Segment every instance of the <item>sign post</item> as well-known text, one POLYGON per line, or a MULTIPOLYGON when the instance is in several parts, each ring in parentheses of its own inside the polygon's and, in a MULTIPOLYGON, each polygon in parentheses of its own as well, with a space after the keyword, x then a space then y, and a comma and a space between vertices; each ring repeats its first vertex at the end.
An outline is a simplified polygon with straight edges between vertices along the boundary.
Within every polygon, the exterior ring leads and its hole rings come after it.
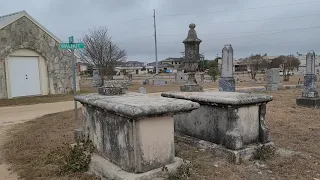
MULTIPOLYGON (((72 36, 70 37, 69 38, 69 43, 60 43, 59 45, 60 49, 70 49, 72 54, 72 69, 73 87, 73 95, 76 96, 76 60, 74 52, 74 49, 82 49, 84 48, 84 44, 82 43, 74 43, 74 37, 72 36)), ((74 99, 74 105, 75 111, 74 109, 75 114, 75 118, 77 129, 76 131, 79 131, 80 125, 80 121, 78 120, 77 103, 74 99)), ((75 137, 76 141, 78 137, 75 137)))

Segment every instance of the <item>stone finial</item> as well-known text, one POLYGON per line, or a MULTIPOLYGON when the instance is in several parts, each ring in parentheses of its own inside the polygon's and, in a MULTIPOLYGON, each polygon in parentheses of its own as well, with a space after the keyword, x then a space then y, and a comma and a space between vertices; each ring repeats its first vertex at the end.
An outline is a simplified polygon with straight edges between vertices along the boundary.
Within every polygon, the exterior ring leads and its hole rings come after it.
POLYGON ((315 55, 314 51, 309 51, 306 56, 306 74, 314 75, 315 73, 315 55))
POLYGON ((203 42, 197 37, 197 34, 195 30, 196 25, 193 23, 192 22, 189 26, 190 29, 189 29, 187 38, 182 42, 184 43, 195 42, 199 43, 203 42))

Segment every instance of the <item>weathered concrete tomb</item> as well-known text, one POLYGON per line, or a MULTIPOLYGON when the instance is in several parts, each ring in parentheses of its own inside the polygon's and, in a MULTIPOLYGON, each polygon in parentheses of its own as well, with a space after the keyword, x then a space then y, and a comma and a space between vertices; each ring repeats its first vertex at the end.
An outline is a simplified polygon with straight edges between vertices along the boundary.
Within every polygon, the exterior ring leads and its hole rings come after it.
POLYGON ((188 113, 179 114, 174 116, 175 130, 177 136, 182 140, 195 143, 201 146, 212 148, 216 152, 226 154, 233 162, 237 163, 241 161, 250 159, 259 147, 263 145, 268 146, 274 146, 270 141, 269 130, 266 124, 265 116, 266 114, 266 104, 270 101, 272 101, 272 97, 264 95, 232 92, 168 92, 166 93, 162 93, 162 96, 166 97, 189 100, 197 102, 201 105, 200 108, 188 113))
POLYGON ((94 154, 90 166, 90 171, 103 178, 136 180, 141 179, 147 180, 154 179, 162 172, 161 167, 166 166, 170 172, 177 168, 182 162, 180 158, 175 158, 174 149, 174 121, 172 115, 184 112, 189 112, 200 107, 198 103, 186 100, 181 100, 154 96, 126 94, 115 96, 108 96, 97 94, 78 95, 74 98, 83 104, 83 128, 85 136, 92 140, 98 154, 94 154))

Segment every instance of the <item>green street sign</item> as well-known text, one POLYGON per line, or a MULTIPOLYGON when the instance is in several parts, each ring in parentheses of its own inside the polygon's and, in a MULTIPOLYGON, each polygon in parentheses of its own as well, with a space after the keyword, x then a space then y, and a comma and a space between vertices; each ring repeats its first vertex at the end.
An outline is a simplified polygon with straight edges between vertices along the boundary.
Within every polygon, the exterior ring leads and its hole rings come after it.
POLYGON ((84 47, 84 43, 60 43, 60 48, 63 49, 83 49, 84 47))
POLYGON ((70 37, 69 38, 69 43, 74 43, 74 37, 72 36, 70 37))

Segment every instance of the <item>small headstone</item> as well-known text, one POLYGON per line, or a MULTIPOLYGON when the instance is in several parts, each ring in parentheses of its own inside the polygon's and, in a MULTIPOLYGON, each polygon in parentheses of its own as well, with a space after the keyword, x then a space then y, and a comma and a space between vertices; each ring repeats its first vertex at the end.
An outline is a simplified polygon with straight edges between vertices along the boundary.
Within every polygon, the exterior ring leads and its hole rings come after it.
POLYGON ((279 71, 279 68, 270 68, 272 69, 268 69, 266 73, 267 77, 266 76, 267 81, 266 90, 269 91, 279 90, 281 87, 279 71))
POLYGON ((111 96, 126 94, 125 89, 125 88, 119 85, 114 85, 116 86, 107 86, 99 87, 98 89, 98 93, 102 95, 111 96))
POLYGON ((101 85, 101 78, 99 73, 99 69, 95 67, 94 69, 93 67, 93 76, 92 83, 92 87, 100 87, 101 85))
POLYGON ((145 87, 140 87, 139 89, 139 93, 144 94, 148 93, 147 92, 145 87))
POLYGON ((149 85, 149 79, 145 79, 143 82, 143 85, 149 85))
POLYGON ((158 86, 160 86, 167 85, 167 81, 159 79, 154 79, 153 81, 153 85, 158 86))

